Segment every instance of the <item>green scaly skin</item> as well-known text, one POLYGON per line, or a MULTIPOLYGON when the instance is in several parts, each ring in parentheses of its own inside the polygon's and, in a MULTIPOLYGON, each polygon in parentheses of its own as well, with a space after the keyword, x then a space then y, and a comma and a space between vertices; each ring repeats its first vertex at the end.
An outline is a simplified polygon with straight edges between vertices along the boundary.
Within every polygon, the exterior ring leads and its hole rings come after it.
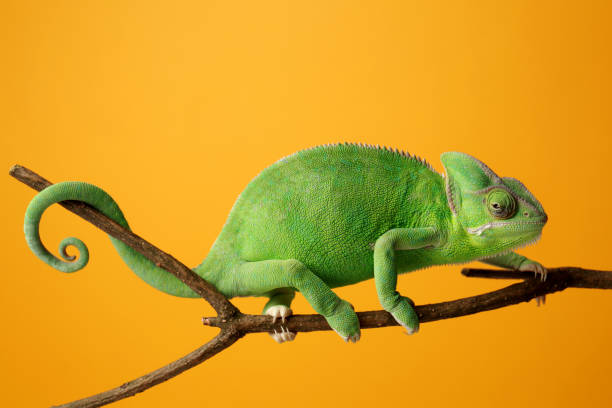
MULTIPOLYGON (((296 153, 277 162, 260 173, 239 196, 221 232, 205 260, 193 270, 229 298, 236 296, 260 296, 269 298, 263 313, 282 319, 291 314, 290 304, 297 290, 301 292, 316 311, 324 316, 332 328, 345 340, 356 341, 360 338, 359 322, 351 305, 334 294, 331 289, 374 278, 380 302, 409 333, 417 332, 419 323, 411 300, 396 291, 397 275, 434 265, 461 263, 478 260, 497 266, 535 272, 546 278, 544 266, 510 251, 539 239, 547 218, 542 206, 518 180, 499 177, 484 164, 467 154, 452 152, 441 154, 447 177, 437 173, 423 160, 396 150, 353 144, 339 144, 316 147, 296 153)), ((88 261, 87 247, 77 238, 68 238, 60 244, 61 260, 50 253, 40 241, 38 226, 42 214, 49 205, 65 200, 85 201, 128 229, 128 224, 114 200, 98 187, 83 182, 64 182, 46 188, 31 201, 25 216, 26 241, 34 253, 45 262, 62 272, 73 272, 82 268, 88 261), (64 252, 69 244, 79 249, 78 261, 64 252)), ((118 240, 111 238, 120 255, 131 269, 146 282, 163 292, 182 297, 198 297, 195 293, 176 278, 118 240)), ((273 335, 278 342, 293 340, 295 334, 284 331, 273 335)))

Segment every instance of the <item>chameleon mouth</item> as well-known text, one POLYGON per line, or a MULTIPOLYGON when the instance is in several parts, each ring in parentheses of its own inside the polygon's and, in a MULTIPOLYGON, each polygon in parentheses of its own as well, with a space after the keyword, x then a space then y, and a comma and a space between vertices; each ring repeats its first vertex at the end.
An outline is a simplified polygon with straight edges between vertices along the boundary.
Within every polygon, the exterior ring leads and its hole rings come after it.
POLYGON ((469 227, 466 229, 468 233, 473 235, 480 236, 484 232, 489 229, 510 226, 512 230, 517 230, 519 226, 523 227, 522 230, 526 232, 540 230, 546 222, 546 218, 541 220, 519 221, 495 221, 484 224, 477 227, 469 227), (530 226, 533 225, 533 228, 529 228, 525 231, 524 226, 530 226))

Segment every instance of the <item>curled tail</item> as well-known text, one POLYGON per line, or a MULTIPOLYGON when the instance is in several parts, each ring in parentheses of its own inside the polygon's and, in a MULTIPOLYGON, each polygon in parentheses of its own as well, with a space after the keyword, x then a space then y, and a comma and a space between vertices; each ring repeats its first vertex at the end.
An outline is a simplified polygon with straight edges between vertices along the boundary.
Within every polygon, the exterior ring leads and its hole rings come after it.
MULTIPOLYGON (((74 272, 80 270, 88 263, 89 255, 87 246, 78 238, 66 238, 60 243, 59 252, 64 260, 60 259, 49 252, 42 243, 39 234, 39 225, 42 214, 52 204, 67 200, 75 200, 84 202, 92 206, 125 228, 130 229, 125 217, 115 201, 103 190, 91 184, 80 182, 62 182, 48 187, 43 190, 32 199, 26 211, 24 229, 27 243, 35 255, 49 265, 63 272, 74 272), (66 248, 70 245, 76 247, 80 255, 75 262, 75 256, 69 256, 66 252, 66 248)), ((117 239, 109 237, 124 262, 141 278, 150 285, 164 292, 175 296, 186 297, 197 297, 199 296, 173 275, 155 265, 145 257, 117 239)))

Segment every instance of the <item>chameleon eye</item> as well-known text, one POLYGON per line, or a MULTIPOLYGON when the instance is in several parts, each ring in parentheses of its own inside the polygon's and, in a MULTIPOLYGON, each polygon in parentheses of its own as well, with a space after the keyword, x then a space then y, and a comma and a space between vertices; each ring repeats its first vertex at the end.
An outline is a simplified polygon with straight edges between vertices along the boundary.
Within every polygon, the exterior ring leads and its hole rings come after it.
POLYGON ((516 202, 514 198, 504 190, 499 189, 495 189, 490 192, 487 197, 487 207, 489 212, 495 217, 501 219, 506 219, 511 217, 515 214, 516 210, 516 202))

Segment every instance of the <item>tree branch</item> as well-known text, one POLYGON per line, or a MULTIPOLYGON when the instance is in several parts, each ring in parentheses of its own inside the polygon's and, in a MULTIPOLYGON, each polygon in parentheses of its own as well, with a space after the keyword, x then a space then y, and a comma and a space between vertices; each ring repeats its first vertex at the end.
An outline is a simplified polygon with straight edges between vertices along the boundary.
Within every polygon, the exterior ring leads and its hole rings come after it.
POLYGON ((129 382, 125 383, 120 386, 96 395, 54 407, 55 408, 90 408, 97 407, 112 403, 124 398, 132 396, 169 379, 199 364, 232 345, 235 342, 243 335, 239 331, 229 329, 221 331, 221 333, 204 345, 183 357, 161 368, 129 382))
MULTIPOLYGON (((533 273, 501 270, 473 269, 465 269, 461 272, 468 277, 477 277, 512 279, 525 279, 520 283, 516 283, 502 289, 479 295, 446 302, 416 306, 415 308, 421 323, 429 322, 463 316, 499 308, 528 301, 537 297, 563 290, 569 287, 584 288, 612 289, 612 272, 598 271, 569 267, 548 269, 548 278, 544 282, 534 278, 533 273)), ((319 315, 295 315, 288 318, 284 324, 279 321, 273 324, 268 316, 243 314, 228 322, 215 317, 203 317, 203 324, 223 328, 233 327, 244 333, 250 333, 280 331, 281 325, 292 332, 303 332, 331 330, 323 316, 319 315)), ((357 312, 360 323, 360 327, 364 329, 399 325, 386 310, 357 312)))
MULTIPOLYGON (((243 314, 227 299, 210 284, 173 257, 157 248, 132 232, 125 229, 87 204, 75 201, 65 201, 60 204, 112 236, 127 244, 159 266, 176 276, 212 305, 219 316, 203 318, 203 324, 221 328, 221 333, 209 342, 175 362, 111 390, 60 406, 65 407, 98 407, 134 395, 171 378, 190 368, 195 366, 230 346, 244 335, 250 333, 279 331, 282 326, 294 332, 332 330, 321 315, 295 315, 288 318, 285 323, 278 321, 273 324, 269 316, 243 314)), ((547 280, 543 282, 534 278, 531 273, 504 270, 464 269, 463 274, 469 277, 482 277, 500 279, 521 279, 524 281, 492 292, 447 302, 416 306, 416 311, 422 323, 462 316, 499 308, 523 302, 571 287, 612 289, 612 272, 597 271, 571 267, 549 269, 547 280)), ((357 312, 362 329, 399 325, 387 311, 357 312)), ((48 187, 51 183, 33 172, 21 166, 16 165, 11 168, 9 174, 38 191, 48 187)))
MULTIPOLYGON (((170 272, 210 303, 220 317, 227 318, 240 311, 212 285, 203 279, 189 268, 172 256, 162 251, 134 233, 124 228, 89 205, 78 201, 64 201, 59 204, 71 211, 110 235, 120 240, 149 259, 158 266, 170 272)), ((40 191, 53 184, 31 170, 19 165, 15 165, 10 169, 9 174, 34 189, 40 191)))

